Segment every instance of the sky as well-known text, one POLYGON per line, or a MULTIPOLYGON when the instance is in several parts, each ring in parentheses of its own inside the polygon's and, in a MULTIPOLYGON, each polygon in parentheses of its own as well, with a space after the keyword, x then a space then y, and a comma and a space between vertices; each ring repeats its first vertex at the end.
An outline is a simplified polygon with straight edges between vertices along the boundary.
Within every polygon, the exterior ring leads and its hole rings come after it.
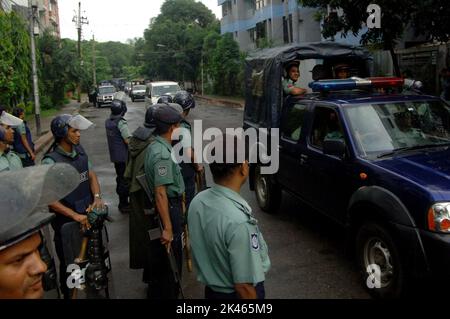
MULTIPOLYGON (((93 33, 99 42, 114 41, 126 42, 127 39, 132 39, 136 37, 142 37, 145 29, 148 27, 150 19, 157 16, 160 12, 160 8, 164 0, 85 0, 81 2, 82 16, 88 17, 89 25, 83 25, 83 39, 92 39, 93 33)), ((79 0, 59 0, 59 9, 61 36, 63 38, 77 39, 77 31, 75 25, 72 21, 76 11, 78 11, 78 4, 79 0)), ((219 20, 221 17, 221 7, 217 5, 218 0, 200 0, 210 9, 211 9, 219 20)))

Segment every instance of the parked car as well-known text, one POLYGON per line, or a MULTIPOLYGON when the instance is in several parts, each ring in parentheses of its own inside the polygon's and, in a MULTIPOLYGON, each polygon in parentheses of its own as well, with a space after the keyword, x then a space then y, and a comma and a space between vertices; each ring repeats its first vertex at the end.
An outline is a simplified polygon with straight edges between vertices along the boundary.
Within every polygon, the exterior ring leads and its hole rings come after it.
POLYGON ((100 86, 98 89, 97 100, 96 107, 101 107, 104 105, 110 105, 112 102, 114 98, 114 94, 116 93, 116 89, 113 85, 110 85, 106 86, 100 86))
POLYGON ((136 100, 140 100, 145 101, 146 87, 145 85, 134 85, 132 89, 131 88, 131 92, 130 96, 133 103, 136 100))
POLYGON ((174 97, 175 93, 181 90, 180 86, 175 82, 162 81, 158 82, 153 82, 147 85, 145 97, 146 99, 146 104, 147 106, 151 105, 156 104, 159 98, 163 95, 169 95, 173 97, 174 97))
POLYGON ((363 50, 332 43, 318 43, 261 51, 247 59, 246 104, 243 127, 279 129, 279 171, 272 175, 261 175, 262 163, 252 165, 250 171, 250 188, 254 190, 260 207, 266 212, 275 213, 280 205, 283 190, 290 193, 320 213, 335 221, 341 228, 351 247, 355 247, 356 260, 362 275, 361 282, 375 297, 397 297, 402 295, 414 280, 438 278, 444 282, 449 279, 450 251, 450 106, 434 96, 402 93, 404 80, 400 78, 355 78, 340 80, 330 79, 313 82, 309 85, 315 93, 296 97, 283 97, 281 86, 283 64, 292 59, 314 58, 329 64, 328 59, 351 58, 364 69, 364 61, 370 61, 370 55, 363 50))

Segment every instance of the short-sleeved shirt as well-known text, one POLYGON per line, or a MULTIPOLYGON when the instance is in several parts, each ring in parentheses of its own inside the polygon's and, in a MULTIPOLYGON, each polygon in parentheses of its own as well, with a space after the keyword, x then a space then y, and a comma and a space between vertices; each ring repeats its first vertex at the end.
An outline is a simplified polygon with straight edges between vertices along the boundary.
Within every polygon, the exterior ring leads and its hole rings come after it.
MULTIPOLYGON (((58 145, 56 147, 56 152, 71 158, 75 158, 78 154, 74 147, 71 153, 69 153, 67 152, 58 145)), ((42 161, 42 165, 51 165, 56 163, 53 159, 49 157, 45 157, 42 161)), ((93 169, 92 168, 92 164, 89 160, 88 163, 89 170, 93 169)))
POLYGON ((6 152, 0 151, 0 172, 11 171, 18 170, 23 168, 22 162, 20 158, 16 153, 12 151, 6 152))
POLYGON ((180 167, 172 158, 172 147, 162 136, 157 136, 152 144, 147 147, 144 168, 147 180, 152 191, 157 187, 162 186, 166 186, 167 195, 169 198, 173 198, 182 196, 185 190, 185 187, 180 167))
POLYGON ((270 268, 271 263, 268 254, 268 249, 262 234, 259 229, 257 221, 253 216, 250 206, 239 194, 226 187, 216 185, 211 188, 198 194, 191 203, 188 214, 188 222, 191 244, 198 280, 215 291, 225 293, 233 293, 235 284, 256 284, 265 281, 265 274, 270 268))
POLYGON ((121 119, 118 123, 118 128, 120 132, 123 139, 126 140, 130 138, 131 136, 130 132, 129 131, 127 122, 125 119, 121 119))
MULTIPOLYGON (((25 135, 27 134, 26 129, 25 122, 24 122, 16 128, 14 129, 21 135, 25 135)), ((28 156, 28 154, 24 154, 18 153, 16 154, 22 159, 26 159, 28 156)))
POLYGON ((290 95, 292 91, 293 88, 302 88, 300 85, 299 81, 295 82, 290 79, 283 79, 282 84, 284 93, 287 95, 290 95))
POLYGON ((324 140, 339 140, 345 142, 344 137, 344 136, 341 131, 331 131, 333 132, 329 132, 325 137, 324 140))
POLYGON ((17 132, 21 135, 26 135, 27 131, 26 133, 26 129, 25 122, 21 122, 23 123, 21 124, 16 128, 17 132))

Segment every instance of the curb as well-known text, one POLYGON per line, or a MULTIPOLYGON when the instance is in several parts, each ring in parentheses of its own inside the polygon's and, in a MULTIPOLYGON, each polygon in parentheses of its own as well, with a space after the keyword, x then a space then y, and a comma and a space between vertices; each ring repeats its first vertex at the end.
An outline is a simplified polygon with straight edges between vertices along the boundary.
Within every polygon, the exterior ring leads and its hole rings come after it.
POLYGON ((205 96, 197 95, 195 97, 197 100, 201 100, 215 105, 227 107, 238 108, 243 109, 245 105, 245 102, 232 101, 230 100, 213 98, 205 96))

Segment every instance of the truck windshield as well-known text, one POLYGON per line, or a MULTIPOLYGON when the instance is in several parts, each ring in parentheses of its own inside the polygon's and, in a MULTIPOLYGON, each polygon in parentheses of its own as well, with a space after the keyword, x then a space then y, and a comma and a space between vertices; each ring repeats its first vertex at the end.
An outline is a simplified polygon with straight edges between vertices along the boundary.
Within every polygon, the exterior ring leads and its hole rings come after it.
POLYGON ((99 88, 99 93, 102 94, 110 94, 115 93, 115 88, 113 87, 102 87, 104 88, 99 88))
POLYGON ((174 94, 181 89, 180 88, 178 85, 165 85, 163 86, 154 86, 152 92, 152 96, 156 96, 155 97, 167 94, 174 94))
POLYGON ((448 105, 436 100, 431 101, 419 101, 397 102, 377 104, 358 105, 345 107, 344 112, 349 124, 349 129, 357 148, 359 155, 364 157, 375 158, 393 154, 398 151, 404 151, 422 148, 430 148, 450 144, 450 109, 448 105))

